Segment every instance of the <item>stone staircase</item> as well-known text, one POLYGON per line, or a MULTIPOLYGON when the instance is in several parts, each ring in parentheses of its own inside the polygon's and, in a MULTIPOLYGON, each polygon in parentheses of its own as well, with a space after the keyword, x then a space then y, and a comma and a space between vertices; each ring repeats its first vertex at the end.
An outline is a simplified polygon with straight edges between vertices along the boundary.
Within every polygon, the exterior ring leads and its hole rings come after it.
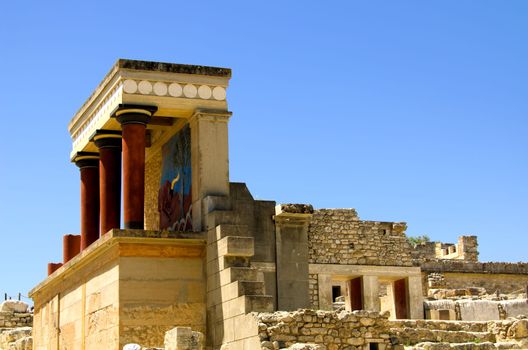
POLYGON ((447 350, 451 349, 464 350, 469 350, 478 349, 485 350, 508 349, 527 349, 524 346, 513 340, 505 340, 500 338, 488 322, 478 322, 422 320, 396 320, 390 322, 390 330, 392 335, 408 350, 447 350))
MULTIPOLYGON (((207 309, 209 329, 214 331, 208 334, 209 342, 216 348, 223 344, 229 344, 230 348, 249 348, 251 343, 259 344, 258 337, 254 337, 258 332, 252 322, 248 322, 246 315, 251 312, 268 312, 273 311, 273 297, 265 294, 265 285, 262 273, 250 266, 250 259, 254 254, 254 241, 252 237, 248 237, 248 228, 238 220, 235 212, 228 210, 214 210, 208 213, 208 225, 209 223, 207 246, 207 309)), ((215 206, 222 208, 226 204, 220 199, 214 199, 215 206)))

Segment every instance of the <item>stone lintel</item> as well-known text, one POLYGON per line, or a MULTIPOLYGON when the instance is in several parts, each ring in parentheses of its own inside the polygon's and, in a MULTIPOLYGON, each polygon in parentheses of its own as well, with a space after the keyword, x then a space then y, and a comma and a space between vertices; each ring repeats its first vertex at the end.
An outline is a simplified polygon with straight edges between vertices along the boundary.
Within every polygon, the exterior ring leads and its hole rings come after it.
POLYGON ((93 264, 102 257, 110 253, 115 255, 112 259, 121 256, 164 257, 193 257, 204 256, 206 243, 205 233, 190 233, 166 231, 124 230, 113 229, 101 237, 80 253, 55 271, 47 278, 32 289, 29 293, 29 297, 31 298, 61 283, 66 279, 71 278, 80 270, 84 268, 89 264, 93 264))
POLYGON ((355 265, 325 264, 309 264, 309 274, 326 274, 331 275, 336 279, 348 280, 351 277, 356 277, 366 275, 377 276, 381 278, 392 279, 396 279, 411 276, 421 276, 421 271, 420 267, 410 267, 388 266, 355 265))

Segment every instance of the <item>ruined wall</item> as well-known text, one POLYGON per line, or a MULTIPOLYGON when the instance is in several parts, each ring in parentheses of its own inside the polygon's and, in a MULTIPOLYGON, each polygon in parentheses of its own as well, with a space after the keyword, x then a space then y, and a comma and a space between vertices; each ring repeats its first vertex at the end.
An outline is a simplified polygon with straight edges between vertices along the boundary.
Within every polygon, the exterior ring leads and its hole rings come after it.
POLYGON ((500 274, 462 273, 443 273, 445 288, 452 289, 458 289, 470 287, 480 287, 485 289, 489 295, 498 291, 503 294, 518 293, 525 292, 528 286, 528 275, 500 274))
POLYGON ((258 328, 262 349, 281 349, 297 343, 310 343, 324 345, 327 350, 353 349, 364 346, 368 349, 370 344, 377 343, 380 350, 392 349, 388 326, 387 315, 382 315, 376 312, 360 311, 349 312, 345 311, 340 312, 307 310, 300 310, 293 312, 258 313, 258 328))
POLYGON ((309 274, 309 295, 311 306, 311 308, 315 309, 319 309, 319 295, 318 274, 309 274))
POLYGON ((355 209, 321 209, 315 211, 309 229, 309 262, 313 264, 338 264, 392 266, 412 266, 411 248, 405 235, 406 223, 401 223, 366 221, 360 221, 355 209))
POLYGON ((30 313, 0 312, 0 328, 6 328, 27 327, 31 327, 33 322, 33 315, 30 313))
POLYGON ((424 262, 420 264, 422 271, 424 294, 427 296, 429 275, 436 274, 437 280, 441 274, 441 285, 443 288, 456 289, 461 289, 469 287, 480 287, 485 288, 486 292, 490 294, 498 290, 502 293, 520 293, 525 292, 528 285, 528 263, 492 263, 468 262, 457 260, 439 260, 424 262))
POLYGON ((32 331, 31 327, 21 327, 19 328, 0 329, 0 349, 11 350, 32 350, 32 339, 31 335, 32 331))
POLYGON ((460 236, 458 239, 458 243, 428 242, 420 243, 413 247, 411 254, 416 263, 440 259, 451 260, 461 260, 469 262, 478 262, 478 244, 476 236, 460 236))

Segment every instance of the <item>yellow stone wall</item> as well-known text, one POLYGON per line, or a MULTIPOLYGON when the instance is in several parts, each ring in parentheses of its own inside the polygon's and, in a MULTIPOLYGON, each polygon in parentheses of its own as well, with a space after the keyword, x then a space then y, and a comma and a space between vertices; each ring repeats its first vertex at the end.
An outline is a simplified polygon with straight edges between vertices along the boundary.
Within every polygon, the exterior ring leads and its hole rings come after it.
POLYGON ((145 195, 144 204, 145 212, 144 217, 146 230, 159 230, 158 194, 160 184, 162 161, 162 155, 161 148, 158 148, 154 150, 150 150, 149 157, 145 164, 145 195))
POLYGON ((155 231, 123 230, 112 230, 37 286, 30 293, 35 303, 34 330, 34 349, 81 349, 103 349, 118 350, 128 343, 135 342, 145 346, 162 347, 165 332, 177 326, 184 326, 205 333, 205 286, 204 257, 205 241, 197 239, 182 239, 155 231))
POLYGON ((120 321, 121 325, 120 338, 121 347, 128 343, 136 343, 149 347, 162 347, 165 332, 177 326, 190 327, 205 334, 205 280, 202 259, 195 257, 147 257, 133 256, 120 258, 120 321))

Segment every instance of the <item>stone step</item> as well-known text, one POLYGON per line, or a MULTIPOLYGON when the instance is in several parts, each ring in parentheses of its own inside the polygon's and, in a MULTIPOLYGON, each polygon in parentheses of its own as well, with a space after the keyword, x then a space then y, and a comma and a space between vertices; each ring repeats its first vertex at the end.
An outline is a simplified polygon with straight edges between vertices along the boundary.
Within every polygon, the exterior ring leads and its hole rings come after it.
POLYGON ((227 236, 218 241, 207 245, 207 261, 211 261, 218 258, 227 257, 252 257, 254 254, 254 239, 251 237, 227 236))
POLYGON ((240 267, 231 267, 224 270, 220 271, 219 275, 220 281, 220 287, 236 281, 263 281, 263 277, 261 272, 254 268, 240 267))
POLYGON ((245 295, 264 295, 265 286, 264 282, 258 281, 237 281, 222 287, 222 296, 225 296, 225 300, 245 295))
POLYGON ((458 321, 436 320, 390 320, 390 328, 416 328, 433 329, 451 331, 459 331, 482 332, 487 332, 488 328, 486 321, 458 321))
POLYGON ((264 295, 265 286, 264 282, 246 281, 236 281, 220 288, 212 291, 208 293, 208 298, 207 302, 208 306, 217 305, 242 296, 260 296, 264 295))
POLYGON ((227 236, 237 236, 246 237, 249 233, 247 225, 220 224, 213 228, 208 231, 208 242, 211 243, 215 241, 219 240, 227 236))
POLYGON ((391 333, 397 336, 401 343, 406 344, 416 344, 421 342, 454 343, 472 343, 495 342, 496 338, 494 334, 487 332, 450 331, 440 330, 434 330, 419 328, 410 328, 406 327, 404 328, 391 328, 391 333))
POLYGON ((244 267, 249 268, 251 264, 249 257, 235 257, 225 256, 219 259, 215 259, 207 262, 207 272, 209 275, 213 274, 217 274, 218 272, 231 267, 244 267))
POLYGON ((250 257, 254 255, 254 239, 251 237, 229 236, 223 238, 217 242, 218 252, 219 257, 227 256, 244 257, 250 257))
POLYGON ((216 321, 223 319, 231 318, 240 315, 247 314, 251 312, 273 312, 273 297, 266 295, 244 295, 215 306, 217 310, 215 311, 216 321))
POLYGON ((210 195, 206 197, 202 200, 202 205, 205 211, 205 213, 209 213, 216 210, 222 210, 227 211, 232 209, 229 197, 227 196, 218 196, 210 195))
POLYGON ((238 225, 242 225, 245 223, 241 220, 245 219, 242 216, 235 212, 230 210, 215 210, 207 215, 207 222, 206 229, 208 230, 222 224, 238 225))

